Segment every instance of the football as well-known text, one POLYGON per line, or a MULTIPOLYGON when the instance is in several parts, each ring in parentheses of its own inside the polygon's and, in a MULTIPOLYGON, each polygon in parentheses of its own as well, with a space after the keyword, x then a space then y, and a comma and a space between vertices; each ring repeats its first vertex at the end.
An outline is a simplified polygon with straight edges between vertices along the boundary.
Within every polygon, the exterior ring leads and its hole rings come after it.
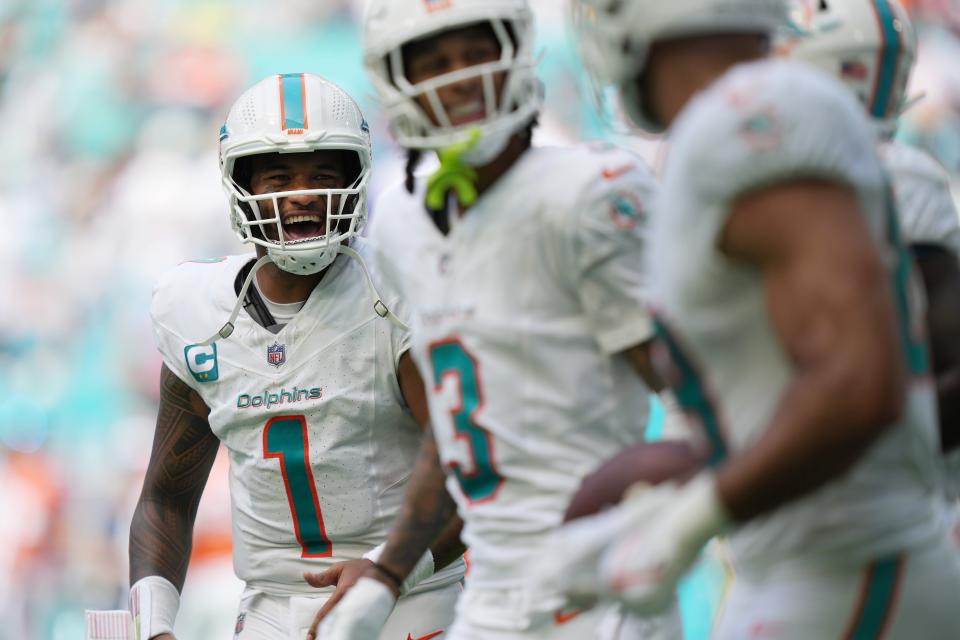
POLYGON ((579 488, 573 497, 564 515, 564 522, 597 513, 620 502, 629 487, 638 482, 657 484, 670 480, 685 482, 699 471, 705 464, 705 457, 695 450, 691 444, 683 441, 663 441, 652 443, 642 443, 626 449, 604 463, 596 470, 584 478, 579 488))

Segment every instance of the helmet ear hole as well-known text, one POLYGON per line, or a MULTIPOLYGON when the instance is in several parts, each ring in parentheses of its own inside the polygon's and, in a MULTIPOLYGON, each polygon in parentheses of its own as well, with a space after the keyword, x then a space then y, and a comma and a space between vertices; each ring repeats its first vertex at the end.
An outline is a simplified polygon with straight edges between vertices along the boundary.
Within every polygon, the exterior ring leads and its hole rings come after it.
POLYGON ((362 163, 358 153, 345 151, 342 154, 342 165, 345 183, 349 185, 353 185, 360 180, 362 170, 362 163))
POLYGON ((239 187, 245 191, 250 192, 251 183, 253 168, 252 156, 242 156, 236 159, 233 169, 231 178, 239 187))

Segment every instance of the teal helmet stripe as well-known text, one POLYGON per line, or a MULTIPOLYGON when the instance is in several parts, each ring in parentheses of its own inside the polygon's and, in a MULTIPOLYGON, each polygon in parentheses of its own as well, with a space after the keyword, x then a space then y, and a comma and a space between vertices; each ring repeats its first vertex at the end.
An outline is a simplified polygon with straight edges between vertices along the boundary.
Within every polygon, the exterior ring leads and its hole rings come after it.
POLYGON ((880 65, 874 98, 869 107, 871 115, 876 118, 883 118, 887 116, 887 111, 893 90, 900 57, 903 50, 903 42, 895 22, 896 18, 888 0, 874 0, 884 45, 880 55, 880 65))
POLYGON ((280 76, 281 108, 282 130, 299 129, 307 129, 307 123, 305 109, 304 74, 297 73, 295 74, 284 74, 280 76))

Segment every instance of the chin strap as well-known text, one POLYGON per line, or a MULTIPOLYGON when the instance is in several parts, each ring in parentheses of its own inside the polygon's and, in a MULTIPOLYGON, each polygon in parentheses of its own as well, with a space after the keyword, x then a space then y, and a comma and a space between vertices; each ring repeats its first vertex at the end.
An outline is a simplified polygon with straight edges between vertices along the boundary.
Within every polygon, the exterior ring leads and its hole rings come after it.
POLYGON ((355 260, 360 267, 365 277, 369 292, 374 301, 373 308, 376 314, 382 318, 385 318, 402 330, 409 332, 409 327, 388 308, 383 302, 380 295, 374 285, 366 265, 361 256, 352 248, 346 245, 339 245, 338 252, 346 255, 355 260))
POLYGON ((444 208, 447 192, 453 191, 462 207, 469 207, 478 199, 476 184, 478 176, 475 168, 465 163, 463 157, 466 153, 476 147, 480 140, 483 132, 478 128, 471 128, 467 140, 438 151, 439 167, 427 180, 427 188, 426 203, 429 208, 435 210, 440 210, 444 208))
POLYGON ((256 261, 247 276, 239 292, 237 301, 227 321, 218 332, 199 344, 202 346, 207 346, 219 339, 226 339, 234 332, 234 324, 243 306, 243 302, 256 274, 263 266, 272 261, 269 255, 264 255, 256 261))
MULTIPOLYGON (((269 255, 264 255, 256 261, 247 276, 239 292, 237 300, 227 321, 218 332, 198 344, 202 346, 207 346, 220 339, 226 339, 233 333, 235 326, 234 324, 243 306, 243 302, 256 274, 263 266, 272 261, 269 255)), ((373 309, 377 315, 388 320, 403 331, 409 331, 409 327, 386 306, 374 285, 365 263, 360 255, 353 249, 346 245, 341 245, 337 249, 338 253, 346 255, 356 261, 363 272, 368 289, 373 300, 373 309)))

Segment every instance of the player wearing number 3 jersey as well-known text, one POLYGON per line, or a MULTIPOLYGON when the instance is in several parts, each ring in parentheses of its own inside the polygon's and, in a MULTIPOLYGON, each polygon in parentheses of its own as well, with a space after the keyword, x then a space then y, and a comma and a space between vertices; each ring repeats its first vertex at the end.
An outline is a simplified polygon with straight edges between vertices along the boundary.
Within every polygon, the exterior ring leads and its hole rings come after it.
MULTIPOLYGON (((448 640, 594 639, 605 613, 600 607, 576 614, 553 589, 528 589, 529 562, 563 514, 583 478, 608 458, 643 440, 651 386, 657 387, 645 349, 654 332, 643 303, 645 282, 641 268, 647 213, 657 185, 640 160, 624 151, 604 146, 569 148, 531 147, 530 140, 542 93, 534 69, 531 11, 525 0, 469 0, 431 5, 417 0, 380 0, 370 3, 365 26, 365 59, 399 142, 416 156, 420 150, 437 151, 442 167, 430 180, 414 179, 381 197, 369 234, 383 274, 400 289, 411 310, 412 353, 428 389, 432 438, 440 455, 437 470, 428 480, 434 491, 443 492, 443 481, 464 522, 463 539, 470 549, 471 567, 448 640)), ((382 572, 369 571, 320 626, 320 640, 369 640, 375 637, 372 620, 393 604, 382 572)), ((414 476, 407 502, 380 561, 401 577, 444 522, 435 516, 423 476, 414 476)))
MULTIPOLYGON (((193 517, 219 443, 229 453, 235 573, 247 584, 236 625, 237 639, 303 638, 316 613, 332 595, 334 583, 317 580, 316 574, 345 561, 340 582, 347 582, 372 563, 362 557, 382 543, 403 499, 405 481, 413 469, 426 412, 422 384, 407 353, 409 336, 389 310, 401 311, 400 301, 363 263, 369 251, 358 236, 365 218, 365 189, 370 167, 370 141, 367 125, 353 101, 337 87, 314 75, 297 74, 268 77, 239 98, 220 133, 221 165, 234 228, 258 253, 181 265, 161 280, 155 292, 151 311, 163 361, 161 403, 152 457, 131 529, 131 606, 142 640, 171 634, 189 557, 193 517), (214 340, 204 340, 230 317, 214 340)), ((384 634, 391 639, 426 636, 448 626, 464 570, 455 529, 422 558, 417 585, 410 583, 384 634)))

